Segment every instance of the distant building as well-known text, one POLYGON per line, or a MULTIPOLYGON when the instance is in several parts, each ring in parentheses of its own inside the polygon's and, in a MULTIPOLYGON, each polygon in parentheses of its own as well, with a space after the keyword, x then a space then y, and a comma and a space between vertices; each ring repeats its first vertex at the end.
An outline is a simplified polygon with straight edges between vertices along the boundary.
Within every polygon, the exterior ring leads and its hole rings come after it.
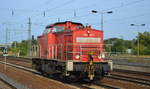
POLYGON ((131 54, 132 53, 132 49, 128 49, 127 48, 126 53, 131 54))

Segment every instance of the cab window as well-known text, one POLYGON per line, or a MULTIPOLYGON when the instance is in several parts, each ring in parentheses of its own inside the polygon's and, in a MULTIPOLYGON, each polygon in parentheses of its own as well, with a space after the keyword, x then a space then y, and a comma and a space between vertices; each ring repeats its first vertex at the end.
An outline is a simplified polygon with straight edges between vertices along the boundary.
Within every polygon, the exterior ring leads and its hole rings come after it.
POLYGON ((53 31, 51 32, 61 32, 65 29, 64 28, 63 26, 55 26, 54 28, 53 26, 53 31))
POLYGON ((50 28, 49 30, 48 28, 44 30, 43 34, 46 34, 50 32, 50 28))

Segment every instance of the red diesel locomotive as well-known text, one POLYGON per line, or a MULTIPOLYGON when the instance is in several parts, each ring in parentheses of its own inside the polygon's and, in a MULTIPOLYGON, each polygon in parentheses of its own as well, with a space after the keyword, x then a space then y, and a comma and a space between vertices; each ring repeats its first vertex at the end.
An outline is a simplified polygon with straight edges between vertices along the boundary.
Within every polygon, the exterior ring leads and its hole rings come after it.
POLYGON ((79 23, 68 21, 65 22, 60 22, 53 24, 47 26, 42 35, 38 37, 38 47, 39 48, 33 47, 33 49, 37 48, 36 49, 38 56, 37 58, 33 58, 33 67, 37 70, 43 73, 50 74, 54 74, 56 73, 69 78, 80 79, 85 79, 93 80, 102 78, 102 77, 110 72, 111 68, 111 63, 105 60, 104 61, 103 45, 104 47, 103 35, 103 31, 98 30, 94 29, 89 26, 84 26, 80 23, 79 23))

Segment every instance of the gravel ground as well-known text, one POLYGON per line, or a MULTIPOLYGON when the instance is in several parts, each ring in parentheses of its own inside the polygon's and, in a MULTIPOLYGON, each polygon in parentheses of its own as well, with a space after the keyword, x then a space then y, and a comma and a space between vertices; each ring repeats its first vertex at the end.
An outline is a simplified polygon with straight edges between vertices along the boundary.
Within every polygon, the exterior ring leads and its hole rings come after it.
POLYGON ((12 89, 12 88, 0 79, 0 89, 12 89))
POLYGON ((107 85, 110 86, 116 86, 121 89, 150 89, 150 86, 145 86, 133 83, 119 80, 107 78, 103 78, 105 79, 101 80, 101 84, 107 85))
POLYGON ((40 76, 36 74, 31 73, 26 71, 24 71, 20 69, 14 68, 9 66, 8 65, 6 70, 4 70, 4 65, 2 64, 0 64, 0 71, 1 73, 5 73, 6 75, 19 82, 23 84, 24 85, 25 85, 30 88, 35 89, 63 89, 61 88, 68 89, 74 89, 74 88, 63 83, 59 83, 54 81, 55 80, 48 79, 44 77, 40 76))

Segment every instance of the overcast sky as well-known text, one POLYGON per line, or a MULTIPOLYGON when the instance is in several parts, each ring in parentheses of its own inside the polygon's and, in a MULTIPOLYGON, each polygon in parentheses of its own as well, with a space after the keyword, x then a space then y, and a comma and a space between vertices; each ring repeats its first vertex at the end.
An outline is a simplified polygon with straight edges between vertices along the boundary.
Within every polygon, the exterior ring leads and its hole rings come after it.
POLYGON ((28 27, 27 22, 28 24, 28 18, 31 17, 32 25, 32 34, 36 36, 41 35, 46 25, 54 23, 58 21, 58 18, 60 18, 60 21, 73 21, 82 23, 85 25, 91 25, 93 28, 101 30, 101 11, 113 11, 113 13, 111 14, 104 14, 104 38, 106 39, 114 37, 122 38, 130 40, 135 38, 137 35, 137 27, 135 26, 131 26, 129 25, 133 23, 138 25, 142 24, 146 24, 143 28, 141 25, 139 31, 142 32, 146 31, 150 32, 150 0, 0 0, 0 43, 4 43, 5 41, 6 35, 6 28, 8 28, 8 41, 16 41, 20 40, 27 39, 27 31, 28 27), (98 13, 91 13, 91 10, 96 10, 100 12, 98 13))

